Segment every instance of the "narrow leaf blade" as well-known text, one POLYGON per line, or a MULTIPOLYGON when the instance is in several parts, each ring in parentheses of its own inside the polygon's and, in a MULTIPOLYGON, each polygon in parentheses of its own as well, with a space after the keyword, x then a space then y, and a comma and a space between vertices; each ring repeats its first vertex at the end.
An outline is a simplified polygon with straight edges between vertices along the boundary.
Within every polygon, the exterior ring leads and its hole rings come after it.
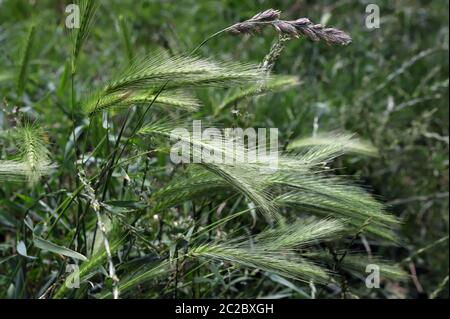
POLYGON ((83 255, 77 252, 67 248, 55 244, 51 242, 38 237, 36 237, 33 241, 35 246, 40 249, 49 251, 55 253, 59 254, 76 259, 78 259, 83 261, 87 261, 88 259, 83 255))

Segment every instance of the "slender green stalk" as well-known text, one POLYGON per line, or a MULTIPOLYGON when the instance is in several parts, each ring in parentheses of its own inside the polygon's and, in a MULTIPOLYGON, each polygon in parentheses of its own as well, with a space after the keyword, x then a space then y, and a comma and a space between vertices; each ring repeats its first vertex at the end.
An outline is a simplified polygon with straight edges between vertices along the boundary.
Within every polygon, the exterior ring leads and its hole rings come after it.
POLYGON ((27 80, 29 64, 33 45, 36 31, 36 27, 33 23, 29 29, 27 35, 25 39, 24 46, 22 50, 22 54, 20 62, 19 71, 17 81, 17 96, 20 98, 23 94, 27 80))

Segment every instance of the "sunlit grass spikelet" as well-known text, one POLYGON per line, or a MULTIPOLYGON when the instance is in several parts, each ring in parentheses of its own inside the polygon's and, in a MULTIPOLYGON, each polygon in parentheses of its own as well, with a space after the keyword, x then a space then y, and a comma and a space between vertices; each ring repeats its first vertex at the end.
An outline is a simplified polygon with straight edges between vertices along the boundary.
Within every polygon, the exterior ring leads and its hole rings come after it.
POLYGON ((54 166, 51 162, 49 156, 49 152, 45 144, 45 132, 35 124, 25 124, 10 132, 13 134, 13 138, 16 142, 18 147, 18 155, 16 159, 0 161, 0 179, 7 181, 14 182, 26 180, 32 184, 38 181, 40 177, 49 173, 54 166))

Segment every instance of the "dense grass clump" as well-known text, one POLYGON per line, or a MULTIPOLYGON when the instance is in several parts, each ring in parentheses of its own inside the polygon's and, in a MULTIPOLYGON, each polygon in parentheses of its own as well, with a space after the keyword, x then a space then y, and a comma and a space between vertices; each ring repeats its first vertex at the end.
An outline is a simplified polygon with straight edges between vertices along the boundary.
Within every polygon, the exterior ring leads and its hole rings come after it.
POLYGON ((172 2, 110 2, 106 8, 99 0, 80 1, 80 28, 66 29, 64 1, 4 1, 0 3, 0 184, 0 298, 262 298, 383 298, 448 297, 448 253, 442 253, 448 246, 448 120, 448 19, 448 4, 413 1, 402 5, 382 1, 382 28, 370 31, 361 23, 365 4, 344 1, 315 3, 279 1, 260 7, 256 4, 200 1, 172 2), (264 153, 254 161, 245 161, 255 149, 236 137, 208 140, 182 134, 200 120, 208 127, 231 128, 278 128, 279 146, 273 153, 264 153), (194 152, 180 163, 172 162, 170 156, 174 139, 194 152), (378 265, 381 278, 379 290, 366 287, 367 265, 378 265), (201 155, 217 153, 226 161, 207 161, 201 155), (277 158, 276 170, 267 172, 266 164, 277 158), (75 289, 67 284, 76 279, 80 285, 75 289), (77 278, 67 268, 78 266, 77 278))

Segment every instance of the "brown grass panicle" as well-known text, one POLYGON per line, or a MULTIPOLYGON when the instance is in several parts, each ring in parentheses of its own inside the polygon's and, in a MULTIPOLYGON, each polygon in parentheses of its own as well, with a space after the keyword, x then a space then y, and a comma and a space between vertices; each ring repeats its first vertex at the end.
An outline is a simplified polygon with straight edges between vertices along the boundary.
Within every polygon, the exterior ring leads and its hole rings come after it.
POLYGON ((314 41, 324 41, 328 44, 333 45, 346 45, 350 44, 352 40, 350 35, 341 30, 333 28, 328 28, 320 24, 314 24, 309 18, 301 18, 294 20, 281 20, 280 17, 281 12, 279 10, 269 9, 255 15, 249 19, 235 24, 226 29, 226 31, 235 34, 254 34, 262 31, 263 27, 270 25, 281 35, 287 36, 291 38, 299 38, 300 36, 304 36, 314 41))

